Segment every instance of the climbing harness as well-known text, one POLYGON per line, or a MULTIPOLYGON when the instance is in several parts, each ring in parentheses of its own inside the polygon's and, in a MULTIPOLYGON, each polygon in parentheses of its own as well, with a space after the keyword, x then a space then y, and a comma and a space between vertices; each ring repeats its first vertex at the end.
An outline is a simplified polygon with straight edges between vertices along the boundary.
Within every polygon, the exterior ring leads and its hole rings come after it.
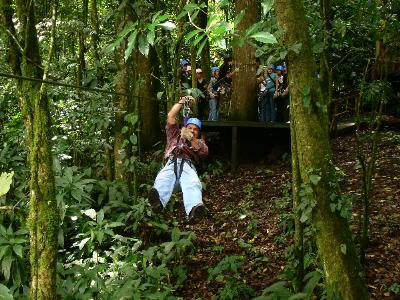
POLYGON ((174 171, 176 178, 176 180, 180 180, 181 176, 183 172, 183 168, 185 163, 187 163, 192 169, 196 170, 195 166, 192 160, 188 158, 184 157, 180 157, 177 155, 171 155, 167 163, 167 165, 174 163, 174 171), (181 160, 179 167, 179 171, 178 168, 178 160, 181 159, 181 160))

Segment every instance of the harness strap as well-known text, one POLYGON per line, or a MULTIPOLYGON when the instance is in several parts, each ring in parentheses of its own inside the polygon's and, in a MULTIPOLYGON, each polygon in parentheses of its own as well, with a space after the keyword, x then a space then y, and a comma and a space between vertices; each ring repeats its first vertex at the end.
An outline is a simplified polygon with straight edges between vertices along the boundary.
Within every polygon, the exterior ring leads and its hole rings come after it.
POLYGON ((177 180, 180 180, 181 176, 183 172, 183 168, 185 163, 189 165, 192 168, 194 168, 194 164, 193 163, 190 159, 183 157, 181 157, 181 163, 178 171, 178 156, 174 155, 173 156, 169 158, 169 160, 168 165, 172 163, 174 164, 174 172, 177 180))

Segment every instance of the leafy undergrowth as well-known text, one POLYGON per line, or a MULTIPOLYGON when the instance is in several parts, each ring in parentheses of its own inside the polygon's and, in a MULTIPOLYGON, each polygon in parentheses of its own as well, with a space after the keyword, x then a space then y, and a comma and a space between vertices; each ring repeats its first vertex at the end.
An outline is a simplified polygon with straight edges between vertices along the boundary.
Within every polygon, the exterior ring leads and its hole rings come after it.
MULTIPOLYGON (((288 163, 280 162, 270 166, 254 165, 241 166, 235 175, 227 171, 207 179, 207 187, 204 193, 204 201, 211 213, 210 217, 206 218, 196 225, 188 225, 185 221, 183 209, 180 204, 175 203, 175 211, 171 210, 166 213, 166 218, 179 220, 181 228, 195 232, 197 238, 194 242, 196 249, 193 256, 187 257, 185 263, 188 267, 187 278, 182 288, 176 293, 186 299, 249 299, 260 294, 264 288, 279 280, 277 276, 282 273, 285 263, 285 248, 289 239, 284 235, 290 224, 279 224, 284 212, 278 201, 283 195, 283 191, 290 179, 290 169, 288 163)), ((399 135, 392 132, 384 132, 377 158, 377 174, 374 181, 375 188, 371 206, 371 219, 370 246, 367 253, 366 276, 371 299, 400 299, 400 162, 398 154, 400 149, 399 135)), ((344 136, 336 139, 333 143, 334 164, 342 171, 341 183, 343 192, 352 196, 360 195, 360 173, 356 166, 355 136, 344 136)), ((352 228, 356 236, 359 231, 358 224, 359 204, 354 203, 352 228)), ((182 195, 176 195, 178 200, 182 195)))

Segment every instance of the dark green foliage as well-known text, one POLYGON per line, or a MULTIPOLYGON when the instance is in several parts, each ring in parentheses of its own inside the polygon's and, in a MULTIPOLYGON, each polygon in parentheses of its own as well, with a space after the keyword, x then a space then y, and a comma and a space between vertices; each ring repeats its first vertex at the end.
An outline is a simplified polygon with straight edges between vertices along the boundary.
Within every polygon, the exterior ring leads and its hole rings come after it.
POLYGON ((220 300, 230 300, 243 298, 247 298, 255 295, 253 289, 248 286, 240 280, 240 272, 243 266, 244 262, 244 257, 234 256, 226 256, 214 267, 210 268, 208 271, 209 274, 208 279, 210 281, 212 280, 223 284, 223 286, 219 291, 218 295, 220 300))

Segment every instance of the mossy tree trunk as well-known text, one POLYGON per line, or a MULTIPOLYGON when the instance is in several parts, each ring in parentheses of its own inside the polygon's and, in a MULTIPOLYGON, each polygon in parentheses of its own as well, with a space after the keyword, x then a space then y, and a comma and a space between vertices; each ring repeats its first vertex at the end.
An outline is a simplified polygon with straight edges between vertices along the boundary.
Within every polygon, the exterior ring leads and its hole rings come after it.
MULTIPOLYGON (((123 132, 123 127, 129 125, 125 121, 125 116, 131 112, 130 97, 128 96, 130 93, 128 63, 124 56, 127 45, 127 41, 125 39, 116 50, 116 54, 115 58, 117 67, 116 84, 115 88, 116 92, 127 95, 120 95, 116 96, 115 105, 116 112, 115 115, 114 138, 114 169, 115 179, 119 181, 123 181, 127 179, 126 169, 124 166, 124 159, 126 159, 127 155, 124 145, 124 141, 128 138, 127 134, 123 132)), ((118 21, 117 19, 117 32, 122 31, 129 19, 127 3, 126 2, 123 6, 121 2, 118 21)))
POLYGON ((276 5, 279 25, 285 30, 285 44, 301 43, 302 47, 298 54, 291 51, 288 55, 289 71, 289 81, 291 93, 291 126, 295 126, 296 146, 294 155, 297 155, 301 181, 305 185, 312 188, 311 198, 316 204, 312 211, 311 222, 316 231, 315 236, 319 257, 323 265, 328 293, 328 297, 340 299, 368 299, 368 293, 354 245, 347 220, 341 217, 336 209, 333 213, 330 205, 336 205, 340 198, 340 193, 333 166, 328 133, 328 120, 326 110, 326 105, 323 100, 320 86, 317 81, 315 63, 312 54, 303 3, 301 0, 277 0, 276 5))
MULTIPOLYGON (((256 82, 255 78, 256 74, 256 70, 255 49, 246 41, 243 46, 237 45, 233 47, 233 56, 235 67, 239 67, 239 71, 233 78, 232 93, 230 110, 229 115, 229 120, 257 120, 256 82)), ((259 2, 255 0, 237 0, 235 6, 235 11, 237 15, 243 10, 245 10, 245 15, 236 28, 241 36, 250 26, 259 21, 260 15, 260 11, 259 2)))
MULTIPOLYGON (((16 81, 21 106, 23 114, 31 175, 30 184, 30 195, 28 225, 30 237, 30 256, 31 272, 30 299, 56 299, 56 274, 57 250, 57 236, 59 224, 59 218, 55 196, 55 181, 53 173, 50 130, 51 126, 46 89, 41 83, 28 81, 16 81)), ((13 72, 17 75, 42 79, 47 79, 47 66, 44 73, 42 67, 37 34, 35 24, 34 2, 26 0, 16 1, 17 15, 22 27, 20 39, 23 49, 18 48, 10 38, 10 55, 15 57, 10 61, 13 72)), ((10 20, 12 1, 2 0, 0 6, 2 10, 3 22, 11 32, 16 32, 10 20)), ((54 39, 54 30, 52 36, 54 39)))

